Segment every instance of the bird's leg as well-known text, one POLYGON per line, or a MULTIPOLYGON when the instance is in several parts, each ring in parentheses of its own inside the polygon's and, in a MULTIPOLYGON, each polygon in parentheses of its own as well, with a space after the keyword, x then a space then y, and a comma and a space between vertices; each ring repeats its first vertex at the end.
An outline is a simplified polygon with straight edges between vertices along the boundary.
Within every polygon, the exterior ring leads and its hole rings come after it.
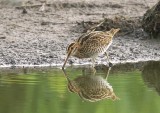
POLYGON ((107 52, 105 52, 105 56, 106 55, 109 66, 110 67, 112 67, 114 65, 110 62, 109 57, 107 52))
POLYGON ((95 58, 92 58, 92 66, 93 74, 94 76, 96 72, 95 65, 95 58))
POLYGON ((109 58, 108 53, 106 51, 105 54, 106 55, 109 67, 107 73, 106 77, 104 78, 107 80, 111 69, 113 65, 110 61, 109 58))
POLYGON ((109 67, 107 73, 106 77, 105 78, 107 81, 111 68, 112 67, 109 67))

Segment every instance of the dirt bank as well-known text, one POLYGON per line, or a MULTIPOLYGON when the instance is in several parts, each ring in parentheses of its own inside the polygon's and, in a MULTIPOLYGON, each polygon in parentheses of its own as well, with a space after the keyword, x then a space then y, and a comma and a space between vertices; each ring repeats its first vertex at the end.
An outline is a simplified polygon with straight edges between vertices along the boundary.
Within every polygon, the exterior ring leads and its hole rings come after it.
MULTIPOLYGON (((142 17, 145 12, 148 8, 153 6, 158 0, 146 0, 142 1, 124 0, 108 0, 108 3, 104 0, 94 1, 89 0, 85 0, 81 2, 81 0, 73 1, 75 0, 60 0, 62 1, 55 0, 52 2, 48 1, 48 3, 53 5, 47 5, 45 12, 39 12, 39 5, 34 7, 27 7, 27 14, 22 14, 22 10, 14 7, 20 6, 20 0, 18 2, 9 4, 7 3, 1 2, 0 11, 0 66, 13 65, 60 65, 63 63, 66 56, 66 48, 69 43, 77 39, 82 33, 84 29, 79 25, 77 23, 85 22, 89 21, 96 22, 100 21, 105 18, 113 18, 116 16, 123 16, 127 18, 136 18, 142 17), (5 4, 7 5, 2 5, 2 3, 5 4)), ((112 62, 125 62, 129 61, 150 60, 160 60, 160 40, 147 38, 148 36, 144 34, 142 29, 139 28, 132 32, 128 34, 115 37, 112 45, 109 49, 109 55, 112 62)), ((72 57, 71 60, 76 64, 80 64, 87 63, 90 61, 89 59, 81 60, 72 57)), ((104 56, 100 56, 97 60, 97 63, 103 63, 106 61, 104 56)), ((38 2, 34 2, 34 4, 41 4, 38 2)))

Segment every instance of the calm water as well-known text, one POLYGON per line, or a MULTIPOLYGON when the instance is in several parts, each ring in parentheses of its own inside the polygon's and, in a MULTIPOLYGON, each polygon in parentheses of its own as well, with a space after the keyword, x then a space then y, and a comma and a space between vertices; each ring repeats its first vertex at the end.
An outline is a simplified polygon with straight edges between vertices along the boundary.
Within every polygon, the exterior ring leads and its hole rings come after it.
MULTIPOLYGON (((29 69, 25 68, 23 71, 8 69, 7 73, 1 70, 0 75, 0 113, 159 113, 160 111, 160 62, 149 62, 142 65, 144 66, 138 64, 138 67, 143 67, 140 72, 137 68, 136 70, 137 65, 132 65, 128 64, 124 65, 119 65, 112 68, 109 75, 108 79, 104 79, 107 73, 107 68, 103 66, 97 67, 97 71, 95 75, 93 75, 92 71, 84 67, 76 68, 67 68, 66 72, 71 81, 76 80, 76 78, 84 78, 87 76, 91 76, 93 79, 95 76, 101 77, 102 81, 107 81, 109 86, 113 88, 115 95, 121 99, 119 100, 105 99, 94 102, 87 101, 83 99, 79 95, 75 93, 71 93, 68 89, 67 85, 68 83, 66 79, 62 70, 53 68, 45 69, 29 69)), ((87 95, 86 98, 90 98, 87 95)))

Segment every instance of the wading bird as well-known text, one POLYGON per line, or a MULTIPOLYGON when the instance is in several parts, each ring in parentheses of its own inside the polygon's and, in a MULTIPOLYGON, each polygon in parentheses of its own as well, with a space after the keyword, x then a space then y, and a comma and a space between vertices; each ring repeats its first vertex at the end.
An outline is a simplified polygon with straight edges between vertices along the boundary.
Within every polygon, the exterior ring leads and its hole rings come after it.
POLYGON ((105 54, 107 55, 107 59, 110 67, 112 66, 112 63, 109 62, 109 58, 107 53, 106 51, 112 43, 112 39, 115 34, 120 30, 119 28, 117 29, 112 28, 110 31, 102 32, 104 31, 95 31, 95 29, 91 31, 84 34, 80 37, 78 39, 76 42, 70 44, 67 49, 67 54, 68 54, 66 59, 63 65, 62 69, 64 69, 64 68, 69 57, 72 56, 76 57, 80 59, 87 58, 91 58, 92 60, 92 65, 94 68, 95 58, 98 57, 100 55, 105 54))

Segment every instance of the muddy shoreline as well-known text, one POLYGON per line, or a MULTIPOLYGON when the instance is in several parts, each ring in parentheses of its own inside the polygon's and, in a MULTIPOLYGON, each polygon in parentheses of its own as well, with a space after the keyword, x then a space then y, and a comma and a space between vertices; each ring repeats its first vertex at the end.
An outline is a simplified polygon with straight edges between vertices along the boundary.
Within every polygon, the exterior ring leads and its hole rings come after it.
MULTIPOLYGON (((125 2, 122 0, 118 1, 118 0, 111 1, 107 3, 102 0, 100 2, 86 1, 84 2, 71 0, 66 3, 65 1, 57 2, 56 0, 54 5, 48 5, 45 12, 40 12, 38 7, 27 7, 28 14, 22 14, 22 10, 16 8, 15 9, 16 5, 12 6, 7 5, 0 8, 0 58, 0 67, 21 66, 61 66, 66 58, 66 49, 67 45, 77 39, 82 34, 84 29, 76 23, 86 22, 89 21, 96 22, 100 21, 105 18, 113 18, 116 16, 124 16, 128 18, 142 17, 145 12, 148 8, 153 6, 158 0, 153 0, 152 2, 148 0, 142 1, 136 1, 126 0, 125 2)), ((112 44, 108 50, 111 62, 116 63, 134 62, 152 60, 160 60, 160 39, 151 39, 145 34, 141 28, 137 29, 133 32, 129 34, 115 37, 112 44)), ((89 59, 80 60, 76 58, 72 57, 69 59, 73 61, 73 65, 81 65, 90 63, 89 59)), ((96 61, 97 64, 105 64, 107 59, 103 56, 99 56, 96 61)))

